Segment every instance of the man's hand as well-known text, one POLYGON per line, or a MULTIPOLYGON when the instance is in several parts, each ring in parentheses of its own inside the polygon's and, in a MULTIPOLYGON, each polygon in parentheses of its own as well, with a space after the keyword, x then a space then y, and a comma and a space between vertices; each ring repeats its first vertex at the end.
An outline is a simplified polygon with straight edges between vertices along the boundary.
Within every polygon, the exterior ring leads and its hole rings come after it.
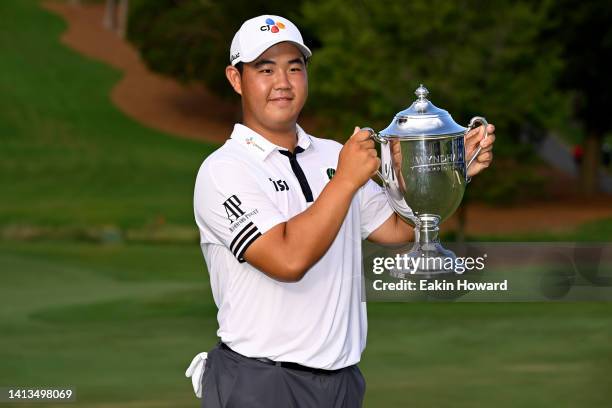
POLYGON ((489 124, 487 128, 488 136, 485 140, 484 138, 484 127, 480 126, 470 131, 466 137, 465 141, 466 151, 466 165, 476 152, 479 146, 482 148, 478 155, 467 170, 467 177, 471 177, 479 173, 491 164, 493 157, 492 151, 495 138, 495 125, 489 124))
POLYGON ((380 166, 380 160, 377 155, 374 142, 370 137, 370 133, 355 126, 354 133, 344 145, 339 154, 337 169, 334 178, 342 181, 351 186, 356 191, 368 181, 376 172, 380 166))

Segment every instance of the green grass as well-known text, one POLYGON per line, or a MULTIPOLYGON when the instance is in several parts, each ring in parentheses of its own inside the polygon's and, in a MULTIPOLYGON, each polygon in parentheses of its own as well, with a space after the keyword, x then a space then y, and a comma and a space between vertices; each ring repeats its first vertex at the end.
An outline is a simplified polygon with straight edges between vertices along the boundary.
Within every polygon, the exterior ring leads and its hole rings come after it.
MULTIPOLYGON (((184 372, 193 355, 213 347, 216 337, 216 313, 201 253, 197 247, 164 245, 103 245, 56 242, 21 243, 0 241, 0 268, 2 275, 0 321, 0 384, 33 385, 67 384, 77 387, 78 402, 67 406, 90 407, 102 402, 112 407, 128 407, 127 402, 140 402, 142 407, 153 406, 152 400, 166 407, 193 407, 198 405, 184 372)), ((464 407, 491 405, 502 407, 527 406, 550 407, 606 407, 612 400, 607 377, 612 367, 612 303, 581 303, 547 304, 370 303, 368 344, 361 365, 367 381, 367 407, 443 406, 464 407)))
POLYGON ((191 202, 195 174, 204 157, 214 148, 210 145, 178 139, 141 126, 120 113, 109 99, 110 90, 121 77, 120 73, 101 63, 87 59, 59 43, 59 36, 67 26, 60 18, 39 8, 35 0, 5 0, 0 3, 0 56, 0 152, 0 184, 3 190, 0 205, 0 225, 14 224, 91 226, 111 224, 126 227, 142 226, 162 216, 170 223, 193 225, 191 202))
MULTIPOLYGON (((470 235, 466 237, 466 241, 471 242, 603 242, 612 242, 612 218, 605 218, 587 222, 566 232, 552 232, 544 230, 534 230, 527 232, 498 234, 492 235, 488 234, 470 235)), ((443 224, 441 228, 440 239, 444 242, 456 242, 457 238, 457 231, 447 231, 443 224)))
POLYGON ((578 227, 574 235, 577 241, 592 241, 607 242, 612 241, 612 217, 607 219, 605 219, 588 222, 578 227))
POLYGON ((2 275, 0 322, 0 384, 29 385, 67 384, 77 387, 79 406, 86 407, 95 402, 162 399, 168 401, 193 401, 189 381, 183 373, 194 354, 213 346, 216 336, 216 309, 212 301, 201 253, 197 247, 151 246, 103 246, 87 244, 47 243, 6 243, 0 244, 0 268, 2 275))
MULTIPOLYGON (((489 235, 469 236, 468 240, 474 242, 571 242, 608 242, 612 241, 612 218, 606 218, 587 222, 568 232, 550 232, 542 230, 535 230, 531 232, 499 235, 489 235)), ((456 237, 454 233, 442 235, 443 240, 452 240, 456 237)))

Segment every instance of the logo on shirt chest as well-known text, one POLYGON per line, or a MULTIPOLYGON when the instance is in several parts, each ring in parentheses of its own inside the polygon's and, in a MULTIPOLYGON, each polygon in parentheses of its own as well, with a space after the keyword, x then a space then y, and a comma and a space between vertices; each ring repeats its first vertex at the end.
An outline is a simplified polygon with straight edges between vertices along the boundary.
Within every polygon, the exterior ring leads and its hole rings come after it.
POLYGON ((336 169, 332 167, 324 167, 320 168, 321 173, 323 174, 326 182, 327 182, 332 179, 336 172, 336 169))
POLYGON ((288 191, 289 189, 289 187, 286 181, 282 180, 274 180, 270 178, 269 179, 270 181, 273 185, 275 189, 275 191, 279 192, 284 191, 288 191))
POLYGON ((240 208, 241 202, 236 195, 232 195, 222 204, 226 212, 226 215, 231 224, 239 218, 246 213, 240 208))

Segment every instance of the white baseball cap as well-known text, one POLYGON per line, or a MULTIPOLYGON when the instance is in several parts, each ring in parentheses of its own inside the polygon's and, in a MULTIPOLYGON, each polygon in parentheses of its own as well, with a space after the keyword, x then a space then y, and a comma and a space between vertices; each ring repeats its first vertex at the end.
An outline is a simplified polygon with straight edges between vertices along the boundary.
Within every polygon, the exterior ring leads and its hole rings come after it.
POLYGON ((263 15, 245 21, 235 35, 232 41, 230 49, 230 64, 234 66, 239 62, 248 63, 253 61, 269 48, 278 43, 287 41, 296 45, 306 58, 311 57, 312 53, 309 48, 305 46, 303 39, 297 27, 290 21, 282 17, 273 15, 263 15))

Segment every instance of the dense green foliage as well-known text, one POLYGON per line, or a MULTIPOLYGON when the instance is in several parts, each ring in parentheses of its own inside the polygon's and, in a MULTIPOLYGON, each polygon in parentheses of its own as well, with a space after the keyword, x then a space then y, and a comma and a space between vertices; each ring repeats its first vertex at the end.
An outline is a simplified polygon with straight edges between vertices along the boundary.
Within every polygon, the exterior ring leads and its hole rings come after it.
POLYGON ((429 86, 433 102, 450 111, 459 123, 465 123, 475 114, 487 115, 506 135, 498 146, 509 148, 517 141, 520 133, 550 125, 565 113, 565 100, 555 91, 554 84, 562 66, 558 48, 538 42, 547 24, 550 8, 547 3, 505 1, 479 5, 476 9, 470 2, 428 1, 367 1, 352 3, 349 8, 344 0, 308 1, 303 3, 269 2, 264 3, 240 1, 227 5, 201 1, 156 0, 135 2, 130 19, 130 37, 140 49, 144 58, 153 69, 182 79, 201 80, 218 92, 228 92, 229 88, 223 74, 231 38, 243 20, 270 10, 293 19, 307 35, 306 41, 315 51, 309 72, 311 96, 307 108, 319 118, 330 119, 325 124, 330 137, 344 138, 355 123, 368 123, 378 128, 386 126, 393 114, 409 105, 414 98, 414 91, 420 82, 429 86))
POLYGON ((559 86, 573 94, 573 113, 582 131, 582 143, 584 147, 584 155, 581 170, 581 184, 583 192, 589 195, 598 191, 600 165, 602 161, 601 147, 607 133, 612 132, 612 117, 608 112, 612 99, 612 83, 608 77, 612 69, 612 27, 609 22, 612 15, 610 4, 596 1, 562 0, 554 2, 550 27, 543 37, 549 42, 558 42, 561 46, 565 66, 559 77, 559 86))
POLYGON ((561 0, 555 2, 551 13, 552 19, 549 30, 545 32, 548 41, 558 41, 561 47, 561 55, 565 62, 564 67, 559 78, 559 86, 574 93, 574 109, 577 117, 588 132, 595 132, 602 136, 606 133, 612 131, 612 117, 609 113, 609 108, 612 104, 612 82, 609 78, 612 68, 612 26, 610 22, 612 15, 612 10, 609 3, 597 1, 561 0))
POLYGON ((140 50, 143 59, 151 69, 184 81, 203 81, 211 89, 221 95, 231 95, 233 92, 225 80, 224 69, 229 62, 229 45, 234 35, 244 20, 260 14, 279 14, 293 17, 300 2, 289 2, 281 0, 267 0, 222 2, 195 0, 133 0, 131 6, 128 38, 135 43, 140 50))
MULTIPOLYGON (((543 195, 542 182, 534 171, 534 156, 521 143, 540 139, 547 129, 558 127, 568 116, 568 99, 554 87, 563 67, 560 45, 542 40, 544 31, 550 28, 550 2, 512 1, 506 0, 474 6, 470 1, 365 1, 348 4, 345 0, 310 0, 300 4, 269 4, 267 9, 292 18, 306 34, 306 42, 315 51, 309 69, 310 96, 305 110, 318 119, 320 134, 343 142, 355 125, 385 128, 395 113, 410 105, 415 98, 414 91, 421 82, 429 88, 432 102, 450 112, 458 123, 466 125, 472 116, 483 115, 497 126, 496 169, 489 171, 488 178, 496 182, 477 182, 469 195, 496 202, 522 198, 515 191, 520 187, 528 196, 543 195)), ((140 49, 144 58, 153 69, 182 79, 201 80, 210 88, 223 95, 231 92, 223 73, 232 36, 243 19, 262 13, 265 9, 257 3, 239 2, 229 6, 198 1, 157 0, 136 3, 132 10, 130 36, 140 49)))
POLYGON ((551 123, 550 119, 557 117, 562 101, 552 85, 561 65, 556 49, 542 47, 536 41, 547 17, 547 8, 543 5, 537 6, 532 2, 510 1, 483 3, 476 8, 468 1, 423 1, 359 2, 350 8, 341 0, 307 2, 304 7, 305 23, 317 34, 322 45, 316 54, 311 67, 312 108, 327 114, 347 127, 352 123, 368 121, 380 129, 388 124, 393 113, 405 108, 415 99, 414 91, 421 82, 430 89, 430 99, 437 105, 448 110, 459 123, 467 124, 471 116, 481 114, 495 123, 503 136, 495 147, 498 153, 516 143, 521 131, 551 123))
POLYGON ((537 139, 545 128, 554 126, 565 116, 566 104, 564 97, 554 89, 555 79, 562 66, 556 47, 544 47, 538 40, 547 20, 548 10, 547 3, 505 1, 482 3, 476 8, 468 1, 394 1, 386 2, 364 1, 347 8, 343 0, 310 1, 303 6, 305 24, 318 35, 321 45, 314 56, 310 70, 310 109, 328 119, 326 126, 331 129, 352 129, 351 125, 366 123, 378 129, 386 127, 394 113, 407 107, 415 99, 414 91, 421 82, 427 86, 433 103, 449 111, 457 122, 466 125, 472 116, 482 115, 497 126, 496 164, 468 188, 468 196, 483 200, 508 203, 522 198, 517 192, 533 197, 543 195, 543 180, 537 177, 533 167, 536 162, 531 151, 519 142, 526 137, 537 139))

